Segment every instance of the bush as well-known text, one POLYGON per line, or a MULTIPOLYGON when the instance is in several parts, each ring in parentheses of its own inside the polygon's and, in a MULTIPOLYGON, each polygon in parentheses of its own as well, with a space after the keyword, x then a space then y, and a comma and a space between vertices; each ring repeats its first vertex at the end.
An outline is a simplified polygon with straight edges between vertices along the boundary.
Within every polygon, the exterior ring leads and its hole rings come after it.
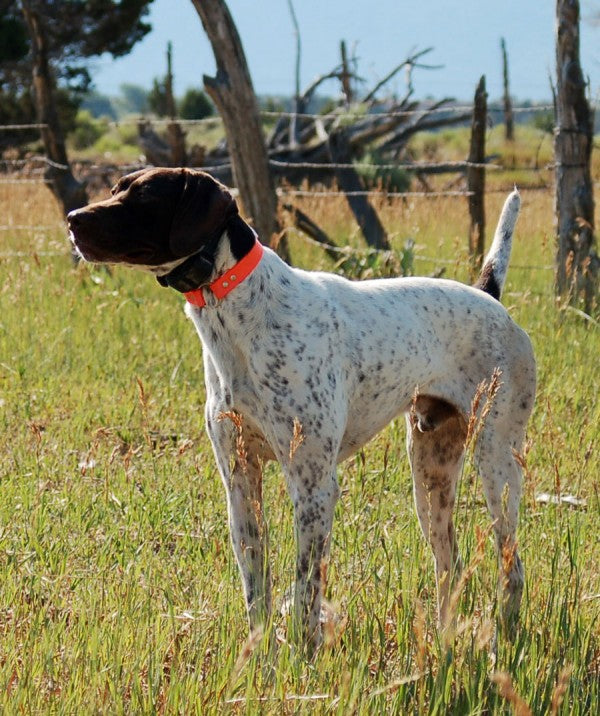
POLYGON ((75 127, 71 132, 69 136, 75 149, 85 149, 95 144, 108 130, 108 121, 104 118, 95 119, 89 110, 79 110, 76 116, 75 123, 75 127))
POLYGON ((211 116, 214 114, 214 107, 210 99, 201 89, 189 88, 179 102, 178 111, 179 115, 182 119, 195 120, 211 116))
POLYGON ((535 114, 533 118, 533 126, 537 129, 542 131, 545 133, 553 134, 554 130, 554 126, 555 122, 553 114, 551 111, 547 111, 541 112, 535 114))

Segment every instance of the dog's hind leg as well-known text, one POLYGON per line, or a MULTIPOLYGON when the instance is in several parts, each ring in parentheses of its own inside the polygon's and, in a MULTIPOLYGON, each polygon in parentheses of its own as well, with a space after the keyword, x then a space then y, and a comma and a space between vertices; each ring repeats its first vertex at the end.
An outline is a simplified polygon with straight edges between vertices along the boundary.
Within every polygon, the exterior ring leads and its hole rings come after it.
POLYGON ((510 418, 511 425, 507 431, 493 419, 486 424, 478 440, 475 452, 475 458, 482 480, 483 488, 488 508, 492 518, 498 552, 500 613, 503 625, 510 631, 517 621, 524 584, 524 569, 518 554, 516 538, 521 492, 521 468, 513 453, 513 449, 520 449, 523 441, 523 430, 515 425, 510 418))
POLYGON ((442 630, 452 623, 453 616, 449 610, 452 586, 461 570, 461 562, 452 517, 457 483, 462 469, 466 428, 464 419, 446 403, 438 407, 432 398, 417 398, 412 412, 407 418, 407 450, 413 476, 414 495, 417 514, 423 534, 431 546, 434 555, 438 605, 438 623, 442 630), (444 417, 441 421, 431 419, 429 414, 444 417))

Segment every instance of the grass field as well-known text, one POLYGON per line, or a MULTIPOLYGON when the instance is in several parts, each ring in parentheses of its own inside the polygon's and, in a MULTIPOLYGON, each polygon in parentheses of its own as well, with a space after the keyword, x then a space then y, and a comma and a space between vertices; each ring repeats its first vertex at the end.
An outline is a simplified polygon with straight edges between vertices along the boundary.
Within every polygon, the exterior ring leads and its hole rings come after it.
MULTIPOLYGON (((556 302, 552 286, 553 229, 551 193, 525 190, 504 303, 532 338, 538 359, 539 393, 528 436, 519 544, 527 575, 521 627, 513 644, 501 639, 495 656, 493 647, 496 565, 481 489, 469 463, 465 468, 455 514, 463 558, 473 571, 460 599, 458 632, 451 652, 436 638, 433 563, 414 514, 402 419, 397 420, 338 472, 343 493, 336 514, 327 584, 331 616, 325 646, 313 662, 306 662, 286 640, 285 619, 277 613, 273 625, 280 645, 271 662, 261 646, 248 641, 236 564, 229 546, 224 496, 203 428, 203 381, 200 346, 177 295, 159 287, 153 279, 126 271, 72 266, 63 233, 3 231, 0 267, 0 712, 7 714, 210 714, 214 713, 425 714, 596 714, 600 712, 600 491, 598 368, 600 345, 598 324, 556 302), (539 493, 579 498, 576 506, 538 502, 539 493)), ((414 273, 429 274, 443 268, 446 276, 466 279, 467 209, 463 198, 381 203, 381 215, 396 248, 415 240, 414 273)), ((276 606, 293 579, 294 552, 291 509, 279 470, 268 467, 265 484, 276 606)), ((41 187, 0 185, 1 224, 48 224, 61 219, 49 193, 41 187)), ((342 200, 313 199, 303 207, 339 241, 360 242, 342 200)), ((290 233, 294 262, 302 266, 332 268, 319 249, 290 233)), ((493 224, 504 196, 490 193, 486 209, 493 224)))

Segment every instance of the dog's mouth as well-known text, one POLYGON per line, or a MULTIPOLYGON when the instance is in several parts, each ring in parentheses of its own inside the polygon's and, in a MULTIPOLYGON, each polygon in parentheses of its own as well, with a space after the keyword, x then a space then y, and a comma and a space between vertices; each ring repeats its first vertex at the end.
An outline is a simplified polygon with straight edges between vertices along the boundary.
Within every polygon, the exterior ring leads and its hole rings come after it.
POLYGON ((75 235, 74 230, 69 230, 69 239, 75 251, 84 261, 93 262, 102 262, 103 259, 95 252, 93 247, 88 244, 80 237, 75 235))
POLYGON ((151 248, 145 247, 131 248, 125 253, 118 253, 104 247, 99 247, 97 243, 90 240, 79 232, 76 234, 72 228, 69 232, 69 238, 76 252, 84 261, 96 263, 106 263, 117 264, 121 263, 135 265, 153 265, 154 253, 151 248))

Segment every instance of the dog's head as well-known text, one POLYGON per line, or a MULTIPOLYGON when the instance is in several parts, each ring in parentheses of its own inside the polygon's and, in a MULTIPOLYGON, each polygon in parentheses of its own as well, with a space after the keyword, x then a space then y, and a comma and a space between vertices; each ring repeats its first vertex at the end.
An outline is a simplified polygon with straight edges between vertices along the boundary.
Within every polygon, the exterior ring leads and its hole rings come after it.
POLYGON ((204 172, 190 169, 153 168, 138 171, 122 177, 113 188, 111 198, 87 206, 69 213, 68 220, 71 239, 82 258, 95 262, 121 263, 150 268, 168 266, 201 250, 208 242, 223 233, 229 220, 239 212, 235 200, 226 187, 204 172))

